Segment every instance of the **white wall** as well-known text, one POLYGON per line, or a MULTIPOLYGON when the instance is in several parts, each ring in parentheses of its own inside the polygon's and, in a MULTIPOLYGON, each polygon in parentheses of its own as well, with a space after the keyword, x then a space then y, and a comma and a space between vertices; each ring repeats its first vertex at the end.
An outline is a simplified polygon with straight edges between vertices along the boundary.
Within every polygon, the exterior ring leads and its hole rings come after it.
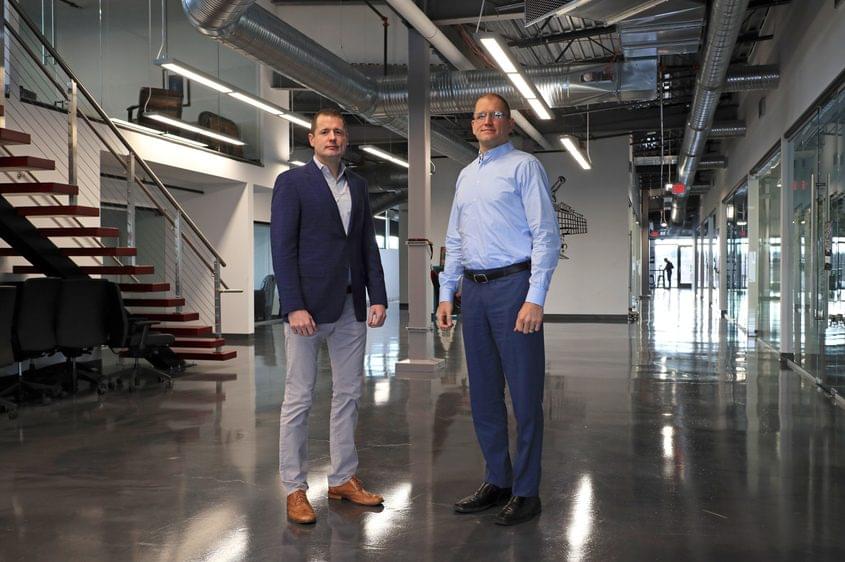
POLYGON ((776 90, 765 92, 752 92, 741 96, 738 118, 746 120, 747 132, 745 137, 723 144, 729 167, 717 176, 715 186, 702 200, 700 217, 706 217, 713 211, 722 199, 766 153, 845 67, 845 58, 842 54, 845 43, 845 8, 835 9, 831 0, 807 0, 772 9, 774 14, 760 34, 774 33, 775 41, 759 43, 751 64, 779 64, 781 73, 780 85, 776 90), (758 119, 758 101, 764 94, 766 98, 766 114, 758 119))
MULTIPOLYGON (((558 197, 586 216, 589 234, 569 237, 567 254, 571 260, 561 260, 554 276, 545 307, 545 314, 583 315, 627 315, 628 283, 628 144, 626 136, 592 142, 590 150, 594 166, 590 172, 582 171, 566 153, 538 154, 552 184, 560 174, 568 179, 558 197)), ((432 239, 435 250, 435 261, 444 242, 456 179, 461 167, 444 159, 437 159, 436 164, 437 173, 432 177, 432 239)))

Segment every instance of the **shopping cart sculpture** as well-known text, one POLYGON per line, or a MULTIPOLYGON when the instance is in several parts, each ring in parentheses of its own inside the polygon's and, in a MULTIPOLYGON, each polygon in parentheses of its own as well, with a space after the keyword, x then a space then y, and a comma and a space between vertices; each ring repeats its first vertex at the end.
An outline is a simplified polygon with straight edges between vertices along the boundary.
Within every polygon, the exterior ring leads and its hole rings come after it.
POLYGON ((585 217, 570 206, 562 201, 558 201, 558 193, 560 189, 566 181, 565 176, 559 176, 555 182, 551 187, 554 207, 557 215, 561 238, 561 246, 560 255, 561 259, 570 259, 564 254, 567 248, 566 237, 568 236, 587 233, 587 222, 585 217))

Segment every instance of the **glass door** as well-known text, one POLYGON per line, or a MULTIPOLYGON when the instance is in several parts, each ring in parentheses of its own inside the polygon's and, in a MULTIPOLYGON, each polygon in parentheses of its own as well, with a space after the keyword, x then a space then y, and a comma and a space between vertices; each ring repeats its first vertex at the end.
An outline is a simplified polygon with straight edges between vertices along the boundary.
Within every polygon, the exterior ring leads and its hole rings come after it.
POLYGON ((780 263, 781 259, 780 202, 782 188, 781 169, 781 157, 778 153, 756 176, 758 183, 759 234, 758 265, 757 277, 758 282, 757 325, 757 335, 777 349, 780 343, 780 263))

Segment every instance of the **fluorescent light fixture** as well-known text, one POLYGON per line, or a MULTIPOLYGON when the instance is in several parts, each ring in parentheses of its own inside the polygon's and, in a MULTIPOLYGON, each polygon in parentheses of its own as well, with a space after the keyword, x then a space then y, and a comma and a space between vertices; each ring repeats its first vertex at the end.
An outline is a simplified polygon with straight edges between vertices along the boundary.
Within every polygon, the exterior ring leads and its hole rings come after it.
POLYGON ((234 89, 209 75, 197 69, 190 67, 184 63, 171 60, 167 60, 159 63, 163 68, 206 86, 222 93, 229 93, 234 91, 234 89))
MULTIPOLYGON (((553 14, 558 17, 566 14, 591 0, 573 0, 561 8, 553 14)), ((542 21, 541 19, 537 21, 542 21)))
POLYGON ((205 143, 185 138, 175 134, 167 132, 162 132, 160 136, 169 140, 173 140, 173 141, 186 144, 192 146, 204 148, 209 146, 205 143))
POLYGON ((290 160, 288 163, 291 165, 298 167, 303 166, 307 163, 297 160, 290 160))
POLYGON ((479 40, 500 68, 507 76, 514 85, 520 94, 528 103, 538 118, 544 120, 552 119, 552 113, 540 95, 534 84, 525 77, 519 65, 511 56, 510 52, 501 40, 500 36, 494 33, 482 33, 478 35, 479 40))
POLYGON ((146 113, 146 117, 163 123, 223 142, 238 146, 245 146, 244 142, 238 139, 221 134, 214 131, 193 125, 180 120, 159 114, 153 113, 146 113))
POLYGON ((310 121, 300 116, 290 113, 285 113, 278 116, 298 125, 310 130, 311 125, 310 121))
POLYGON ((535 98, 528 98, 527 100, 532 109, 537 117, 542 120, 548 120, 552 119, 552 116, 546 107, 539 99, 535 98))
POLYGON ((403 167, 409 168, 408 162, 374 146, 370 145, 363 145, 358 148, 364 151, 403 167))
POLYGON ((523 97, 527 99, 534 98, 536 97, 533 91, 528 83, 522 75, 518 73, 510 73, 506 75, 511 81, 523 97))
POLYGON ((665 220, 660 223, 660 226, 664 228, 668 227, 668 223, 665 220))
POLYGON ((740 220, 735 223, 739 226, 745 226, 747 225, 747 221, 743 220, 740 220))
POLYGON ((492 35, 484 35, 479 40, 497 64, 504 72, 509 74, 514 73, 518 73, 519 71, 514 62, 499 41, 498 36, 492 35))
POLYGON ((591 163, 584 156, 577 145, 577 140, 570 136, 562 136, 560 139, 564 147, 584 170, 591 170, 591 163))
POLYGON ((240 101, 306 128, 310 128, 310 120, 288 111, 262 99, 245 92, 189 65, 175 59, 156 60, 156 64, 173 72, 207 86, 219 92, 227 94, 240 101))
POLYGON ((673 187, 673 184, 670 182, 665 184, 665 190, 668 191, 672 191, 673 187))
POLYGON ((664 3, 668 0, 650 0, 643 2, 641 2, 605 20, 605 25, 612 25, 659 5, 664 3))
POLYGON ((176 142, 190 146, 204 148, 208 146, 207 144, 170 133, 144 126, 139 124, 126 121, 114 118, 111 121, 122 128, 131 130, 153 136, 165 138, 170 141, 176 142))
POLYGON ((229 95, 234 98, 274 115, 280 116, 284 114, 284 111, 263 101, 239 92, 230 92, 229 95))
POLYGON ((733 204, 729 204, 726 208, 726 216, 727 220, 731 221, 734 220, 736 212, 735 210, 735 206, 733 204))

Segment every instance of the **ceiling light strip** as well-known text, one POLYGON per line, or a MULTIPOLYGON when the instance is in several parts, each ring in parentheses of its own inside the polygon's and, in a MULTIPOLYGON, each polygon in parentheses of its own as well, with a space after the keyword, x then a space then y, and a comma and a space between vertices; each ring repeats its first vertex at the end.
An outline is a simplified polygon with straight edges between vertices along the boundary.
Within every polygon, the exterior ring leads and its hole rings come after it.
POLYGON ((409 168, 408 162, 390 153, 371 145, 363 145, 358 148, 364 151, 405 168, 409 168))
POLYGON ((551 111, 537 89, 535 84, 526 78, 518 62, 514 60, 501 38, 496 33, 482 33, 478 35, 481 43, 499 67, 506 75, 520 94, 526 101, 535 113, 536 117, 542 120, 549 120, 553 118, 551 111))
POLYGON ((235 99, 278 117, 282 118, 299 126, 310 129, 310 120, 304 117, 246 92, 176 59, 160 59, 154 63, 170 71, 207 86, 219 92, 226 94, 235 99))
POLYGON ((146 113, 144 117, 175 127, 226 143, 238 146, 243 146, 247 144, 239 139, 218 133, 214 131, 190 124, 183 121, 159 114, 153 113, 146 113))
POLYGON ((560 140, 566 149, 581 167, 585 170, 591 170, 591 165, 587 158, 581 152, 577 144, 577 140, 570 136, 563 136, 560 140))

